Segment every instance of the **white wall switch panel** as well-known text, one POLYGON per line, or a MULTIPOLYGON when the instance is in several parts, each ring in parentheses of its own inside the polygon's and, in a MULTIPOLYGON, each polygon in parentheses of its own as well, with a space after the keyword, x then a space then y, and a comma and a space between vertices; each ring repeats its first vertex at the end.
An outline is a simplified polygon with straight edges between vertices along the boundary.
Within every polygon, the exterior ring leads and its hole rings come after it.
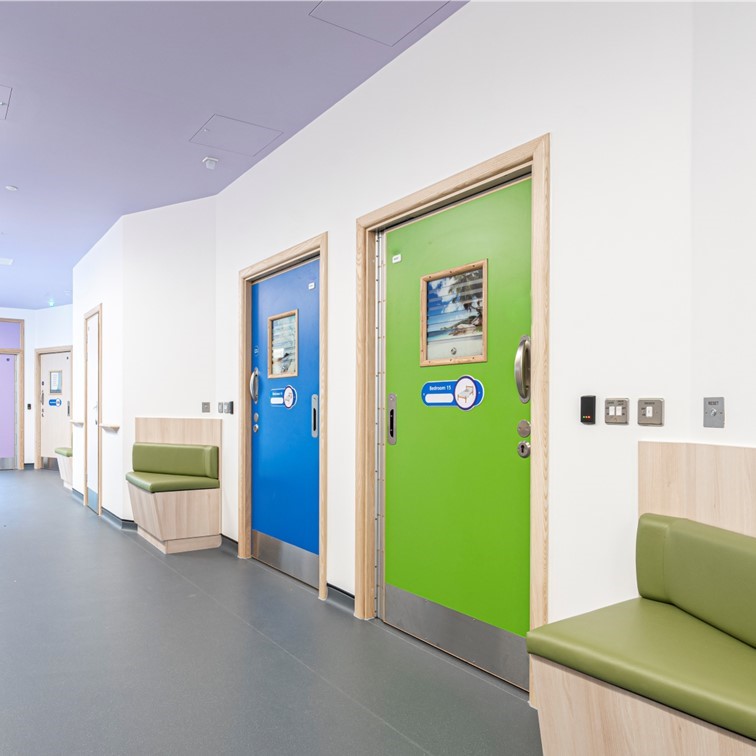
POLYGON ((664 399, 638 399, 638 425, 664 426, 664 399))

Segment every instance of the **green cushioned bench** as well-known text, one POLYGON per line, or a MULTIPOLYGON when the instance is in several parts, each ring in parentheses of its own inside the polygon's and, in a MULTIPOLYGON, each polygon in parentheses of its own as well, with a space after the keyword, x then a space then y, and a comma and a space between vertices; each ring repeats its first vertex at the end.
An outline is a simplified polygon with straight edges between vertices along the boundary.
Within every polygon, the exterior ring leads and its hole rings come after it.
POLYGON ((140 534, 163 552, 168 553, 220 546, 220 501, 219 450, 217 446, 139 442, 134 444, 132 454, 133 471, 126 474, 132 506, 140 534))
POLYGON ((59 447, 54 449, 55 455, 58 455, 69 458, 72 457, 72 448, 68 447, 59 447))
MULTIPOLYGON (((528 634, 527 646, 535 663, 545 660, 549 663, 534 668, 534 698, 543 731, 546 703, 541 694, 539 676, 543 676, 545 689, 560 674, 560 686, 571 679, 564 671, 578 672, 580 685, 586 677, 608 684, 601 690, 609 695, 612 686, 736 735, 732 741, 746 753, 756 752, 756 647, 756 538, 678 518, 647 514, 640 517, 636 547, 636 568, 639 598, 537 628, 528 634)), ((555 753, 566 754, 564 734, 555 753)), ((622 753, 636 753, 628 743, 622 753)), ((657 750, 658 754, 683 752, 675 750, 657 750)), ((590 727, 597 730, 595 716, 590 727)), ((579 750, 589 754, 584 743, 579 750)), ((649 747, 639 745, 638 753, 649 747)))

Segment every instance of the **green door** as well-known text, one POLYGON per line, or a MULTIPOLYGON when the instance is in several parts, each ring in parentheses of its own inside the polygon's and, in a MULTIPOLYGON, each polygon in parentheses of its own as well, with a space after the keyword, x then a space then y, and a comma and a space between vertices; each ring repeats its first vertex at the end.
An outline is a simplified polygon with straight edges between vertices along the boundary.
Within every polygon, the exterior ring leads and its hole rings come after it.
POLYGON ((382 616, 385 621, 521 687, 528 687, 528 667, 524 636, 529 628, 530 550, 529 499, 529 436, 530 410, 525 386, 517 386, 512 368, 522 339, 531 332, 531 183, 529 179, 496 190, 385 233, 385 385, 386 399, 382 616))

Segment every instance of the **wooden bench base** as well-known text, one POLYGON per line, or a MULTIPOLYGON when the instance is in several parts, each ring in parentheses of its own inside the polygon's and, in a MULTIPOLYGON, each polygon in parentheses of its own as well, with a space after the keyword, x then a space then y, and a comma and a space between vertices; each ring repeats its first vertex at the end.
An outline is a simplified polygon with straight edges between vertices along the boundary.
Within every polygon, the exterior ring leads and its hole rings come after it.
POLYGON ((176 553, 216 547, 220 546, 221 509, 220 489, 208 489, 157 493, 153 494, 128 483, 129 493, 138 533, 146 540, 165 554, 176 553))
POLYGON ((642 697, 538 657, 531 656, 531 705, 538 710, 539 722, 544 756, 756 756, 756 741, 732 733, 642 697))
POLYGON ((64 487, 69 490, 72 490, 72 457, 62 456, 64 455, 55 454, 58 464, 60 476, 63 482, 64 487))

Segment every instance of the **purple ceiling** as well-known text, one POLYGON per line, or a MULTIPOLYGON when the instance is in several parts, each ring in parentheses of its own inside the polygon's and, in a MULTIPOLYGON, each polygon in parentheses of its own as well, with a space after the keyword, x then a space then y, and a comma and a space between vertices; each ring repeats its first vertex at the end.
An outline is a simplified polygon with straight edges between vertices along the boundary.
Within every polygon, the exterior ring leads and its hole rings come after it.
POLYGON ((13 266, 0 266, 0 306, 34 309, 71 302, 71 268, 121 215, 217 193, 461 7, 462 2, 331 0, 323 2, 278 2, 0 2, 0 104, 0 134, 0 258, 13 258, 13 266), (201 162, 206 155, 221 159, 212 172, 201 162))

